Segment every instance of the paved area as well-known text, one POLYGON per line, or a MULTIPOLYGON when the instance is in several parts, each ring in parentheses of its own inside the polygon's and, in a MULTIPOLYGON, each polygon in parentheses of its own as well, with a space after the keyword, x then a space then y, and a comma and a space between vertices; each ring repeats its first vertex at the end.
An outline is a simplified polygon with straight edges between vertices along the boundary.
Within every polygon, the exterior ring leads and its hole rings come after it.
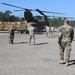
POLYGON ((73 41, 72 46, 71 57, 70 66, 67 67, 64 63, 63 65, 59 64, 59 47, 57 41, 58 41, 57 38, 57 34, 59 34, 55 32, 54 37, 47 38, 45 34, 36 34, 36 43, 35 47, 34 45, 29 45, 29 35, 27 34, 21 34, 15 33, 14 45, 13 43, 13 45, 8 43, 8 39, 9 35, 6 31, 6 33, 2 33, 1 31, 0 36, 0 75, 75 75, 75 45, 74 47, 75 41, 73 41))

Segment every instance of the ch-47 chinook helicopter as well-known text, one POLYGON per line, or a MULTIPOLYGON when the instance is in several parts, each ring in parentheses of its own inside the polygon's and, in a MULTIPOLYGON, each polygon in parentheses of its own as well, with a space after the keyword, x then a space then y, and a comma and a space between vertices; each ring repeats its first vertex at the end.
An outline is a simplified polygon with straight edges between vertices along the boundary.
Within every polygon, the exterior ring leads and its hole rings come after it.
MULTIPOLYGON (((65 15, 65 13, 53 12, 46 11, 42 11, 38 9, 32 10, 33 9, 28 9, 17 6, 6 3, 1 3, 1 4, 13 7, 18 8, 23 10, 13 10, 16 11, 24 11, 24 18, 26 22, 27 20, 26 26, 27 24, 26 28, 27 29, 28 29, 29 25, 28 24, 34 24, 35 28, 36 26, 36 31, 39 31, 37 32, 44 30, 42 29, 46 26, 44 25, 48 25, 49 26, 48 18, 47 17, 44 13, 50 13, 57 14, 61 14, 65 15), (35 11, 40 13, 44 18, 44 20, 42 21, 38 21, 38 19, 34 18, 32 12, 30 11, 35 11)), ((27 30, 25 31, 27 32, 27 30)))

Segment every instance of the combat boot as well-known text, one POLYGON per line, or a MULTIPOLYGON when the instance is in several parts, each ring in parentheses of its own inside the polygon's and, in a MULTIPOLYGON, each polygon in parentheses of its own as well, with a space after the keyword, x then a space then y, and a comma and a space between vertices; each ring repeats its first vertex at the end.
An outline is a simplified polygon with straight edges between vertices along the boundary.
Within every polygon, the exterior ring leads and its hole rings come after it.
POLYGON ((66 62, 66 66, 69 66, 69 64, 70 63, 66 62))
POLYGON ((66 61, 66 66, 69 66, 69 58, 67 58, 66 61))
POLYGON ((59 64, 65 64, 64 60, 61 60, 60 59, 59 64))
POLYGON ((70 54, 69 54, 67 55, 66 56, 66 66, 69 66, 70 54))
POLYGON ((13 44, 13 40, 11 40, 11 44, 13 44))

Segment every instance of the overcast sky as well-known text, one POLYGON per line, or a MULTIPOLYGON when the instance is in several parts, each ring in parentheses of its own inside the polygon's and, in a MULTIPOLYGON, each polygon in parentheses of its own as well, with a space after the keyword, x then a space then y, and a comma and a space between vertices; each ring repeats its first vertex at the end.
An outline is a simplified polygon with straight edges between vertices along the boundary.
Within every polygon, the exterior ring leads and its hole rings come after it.
MULTIPOLYGON (((23 14, 24 11, 14 12, 13 10, 19 9, 17 8, 8 6, 1 4, 2 2, 14 5, 21 7, 31 9, 35 9, 33 10, 38 9, 45 11, 58 12, 62 13, 66 13, 66 15, 58 14, 57 14, 47 13, 49 14, 45 13, 47 15, 53 16, 51 15, 60 16, 64 16, 71 17, 75 18, 75 8, 74 10, 75 4, 75 0, 0 0, 0 11, 5 12, 7 10, 13 11, 12 12, 12 14, 17 16, 21 16, 19 15, 23 16, 24 12, 23 14)), ((34 16, 35 15, 40 15, 40 14, 36 12, 32 12, 34 16)))

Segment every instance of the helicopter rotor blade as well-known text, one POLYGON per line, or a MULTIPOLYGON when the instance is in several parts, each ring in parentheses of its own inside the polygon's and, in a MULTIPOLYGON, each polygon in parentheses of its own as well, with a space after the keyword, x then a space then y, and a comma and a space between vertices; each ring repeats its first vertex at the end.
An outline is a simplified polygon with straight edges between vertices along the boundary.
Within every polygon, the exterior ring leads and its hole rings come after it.
POLYGON ((15 11, 25 11, 23 10, 12 10, 15 11))
MULTIPOLYGON (((25 10, 34 11, 38 11, 36 10, 28 9, 17 6, 6 3, 1 3, 1 4, 9 6, 14 7, 25 10)), ((65 13, 53 12, 46 11, 42 11, 40 12, 49 13, 60 14, 61 14, 65 15, 65 13)), ((38 8, 38 10, 39 10, 39 9, 38 8)))
POLYGON ((73 19, 75 18, 69 17, 61 17, 64 18, 73 19))
POLYGON ((16 7, 17 8, 24 9, 25 11, 25 8, 20 7, 13 5, 5 3, 0 3, 8 6, 16 7))
POLYGON ((53 12, 45 11, 41 11, 38 9, 35 10, 37 11, 41 14, 43 13, 41 12, 48 13, 52 13, 57 14, 61 14, 65 15, 65 13, 53 12))
POLYGON ((43 12, 38 9, 35 10, 40 13, 40 14, 45 16, 45 14, 43 12))
POLYGON ((66 15, 65 14, 65 13, 53 12, 46 11, 42 11, 40 12, 49 13, 60 14, 66 15))
POLYGON ((53 12, 46 11, 42 11, 42 12, 47 13, 52 13, 57 14, 61 14, 65 15, 65 13, 53 12))
POLYGON ((13 7, 19 8, 24 10, 35 11, 37 10, 28 9, 17 6, 5 3, 1 3, 1 4, 13 7))
POLYGON ((56 17, 63 18, 74 19, 73 17, 67 17, 55 16, 46 16, 49 17, 56 17))

